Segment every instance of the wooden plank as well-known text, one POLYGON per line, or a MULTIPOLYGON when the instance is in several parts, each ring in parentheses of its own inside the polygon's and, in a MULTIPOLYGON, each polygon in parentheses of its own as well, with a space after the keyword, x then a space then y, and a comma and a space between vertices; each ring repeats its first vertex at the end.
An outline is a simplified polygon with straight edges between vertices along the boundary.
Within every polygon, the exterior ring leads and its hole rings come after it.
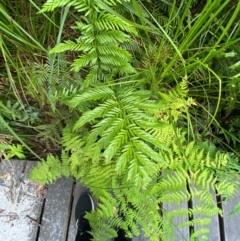
POLYGON ((25 160, 9 159, 11 160, 6 160, 0 161, 0 174, 2 174, 7 171, 10 171, 14 169, 17 175, 18 174, 23 173, 23 170, 25 165, 27 161, 25 160))
POLYGON ((142 231, 140 236, 139 237, 135 237, 131 240, 134 241, 148 241, 149 239, 144 237, 144 232, 142 231))
MULTIPOLYGON (((178 227, 179 224, 183 223, 188 221, 188 215, 181 217, 173 217, 172 221, 175 228, 174 229, 174 235, 175 239, 170 241, 189 241, 189 235, 190 237, 189 231, 189 227, 178 227)), ((184 209, 188 208, 188 204, 187 201, 185 201, 178 205, 174 204, 169 204, 163 203, 163 210, 168 213, 177 209, 184 209)))
MULTIPOLYGON (((209 228, 209 234, 205 234, 208 236, 208 240, 220 241, 221 240, 220 236, 220 232, 219 223, 218 215, 216 215, 211 218, 211 222, 208 227, 207 226, 203 226, 208 228, 209 228)), ((193 198, 192 204, 193 202, 193 207, 195 207, 201 205, 198 200, 194 199, 193 198)), ((199 214, 192 217, 195 219, 205 218, 206 216, 199 214)), ((212 195, 215 205, 217 205, 216 195, 214 191, 212 191, 212 195)), ((196 231, 200 229, 202 227, 196 226, 194 228, 195 232, 196 231)), ((203 240, 202 236, 199 236, 199 240, 203 240)))
POLYGON ((39 161, 27 161, 26 165, 25 163, 24 172, 24 177, 29 179, 29 175, 32 169, 33 168, 37 166, 38 162, 39 161))
POLYGON ((38 241, 48 241, 50 240, 65 241, 67 237, 68 224, 69 222, 70 208, 72 199, 72 195, 73 181, 69 179, 65 178, 61 178, 56 181, 48 186, 48 194, 46 198, 43 214, 41 222, 42 228, 41 226, 38 241))
POLYGON ((77 183, 74 188, 73 193, 73 201, 72 205, 71 216, 69 225, 69 229, 68 234, 67 241, 71 241, 75 240, 76 232, 76 227, 75 214, 75 210, 77 202, 81 194, 82 193, 87 191, 87 188, 82 185, 77 183))
POLYGON ((234 207, 240 200, 240 193, 238 193, 234 199, 229 201, 224 202, 222 203, 223 211, 224 229, 225 237, 225 241, 240 241, 240 230, 239 226, 240 218, 240 214, 232 215, 229 216, 230 213, 234 207))
MULTIPOLYGON (((35 215, 34 219, 38 222, 36 223, 40 223, 40 217, 42 212, 43 206, 43 202, 44 198, 39 196, 38 201, 35 205, 35 215)), ((36 161, 27 161, 26 165, 24 169, 24 179, 28 179, 29 177, 30 172, 32 169, 32 168, 36 167, 38 162, 36 161)), ((37 225, 35 225, 35 227, 32 231, 30 238, 30 240, 37 240, 38 233, 39 229, 39 226, 37 225)), ((36 186, 37 188, 37 185, 36 186)))

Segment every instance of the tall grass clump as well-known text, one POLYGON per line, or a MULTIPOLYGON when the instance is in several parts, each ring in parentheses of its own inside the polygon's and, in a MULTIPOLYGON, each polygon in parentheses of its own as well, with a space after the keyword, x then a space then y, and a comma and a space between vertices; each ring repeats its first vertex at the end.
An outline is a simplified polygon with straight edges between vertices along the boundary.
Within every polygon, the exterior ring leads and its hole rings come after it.
POLYGON ((24 143, 27 154, 29 158, 36 158, 39 153, 43 158, 47 152, 57 153, 60 149, 60 132, 63 127, 65 118, 70 114, 63 105, 56 100, 70 88, 73 91, 76 87, 77 77, 67 71, 70 65, 66 57, 58 54, 49 57, 49 49, 71 34, 70 31, 63 34, 63 24, 67 25, 74 20, 74 13, 69 13, 68 9, 57 10, 49 14, 38 14, 41 7, 42 1, 20 1, 11 0, 0 2, 0 32, 1 30, 0 43, 1 52, 0 59, 1 63, 0 86, 0 100, 2 141, 10 144, 20 140, 24 143), (67 22, 66 17, 68 13, 73 17, 67 22), (9 124, 7 129, 5 123, 9 124))
MULTIPOLYGON (((50 183, 60 176, 71 176, 89 188, 99 200, 99 208, 93 213, 86 214, 93 228, 92 233, 95 240, 105 240, 117 236, 116 229, 124 229, 130 237, 140 235, 140 226, 151 240, 174 240, 174 227, 172 219, 178 216, 195 217, 191 221, 179 224, 176 228, 192 226, 199 227, 191 235, 191 239, 207 239, 211 217, 222 213, 211 196, 214 191, 225 200, 233 198, 239 190, 239 88, 239 54, 239 15, 240 1, 228 0, 198 1, 122 0, 77 1, 73 0, 47 0, 42 7, 37 3, 29 2, 29 7, 39 14, 31 15, 33 25, 25 22, 19 15, 13 28, 7 31, 7 17, 4 18, 6 31, 2 47, 4 64, 8 74, 3 78, 11 88, 11 101, 2 101, 1 107, 5 110, 3 117, 8 124, 8 130, 13 130, 24 143, 34 139, 32 148, 44 157, 45 153, 34 146, 40 142, 47 148, 48 156, 31 173, 31 178, 43 184, 50 183), (198 200, 198 207, 179 209, 178 205, 191 199, 198 200), (162 208, 162 203, 177 205, 175 210, 168 212, 162 208), (45 35, 39 37, 38 20, 47 21, 40 29, 45 35), (20 54, 24 48, 29 49, 24 56, 20 54), (15 36, 7 35, 9 31, 16 31, 15 36), (9 111, 14 107, 16 112, 9 111), (200 212, 202 217, 196 218, 200 212)), ((5 5, 4 12, 11 16, 13 9, 5 5)))

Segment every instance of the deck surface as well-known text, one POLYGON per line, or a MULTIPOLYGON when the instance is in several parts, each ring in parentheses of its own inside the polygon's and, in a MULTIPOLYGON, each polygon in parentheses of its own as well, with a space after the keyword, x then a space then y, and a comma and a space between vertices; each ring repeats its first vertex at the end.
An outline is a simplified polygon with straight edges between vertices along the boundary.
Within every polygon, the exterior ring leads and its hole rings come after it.
POLYGON ((29 182, 28 177, 29 173, 32 168, 36 163, 32 162, 16 160, 12 160, 8 161, 4 161, 0 162, 0 186, 1 190, 0 194, 4 203, 0 203, 0 219, 1 223, 0 228, 0 241, 16 241, 14 240, 22 241, 29 240, 33 241, 37 240, 38 232, 38 225, 37 225, 40 221, 40 215, 42 208, 43 200, 41 197, 37 196, 35 190, 38 185, 33 182, 29 182), (11 217, 12 212, 16 216, 11 217), (5 178, 7 174, 8 178, 5 178))
POLYGON ((48 187, 48 195, 45 202, 41 223, 42 227, 40 229, 38 241, 42 241, 53 240, 65 241, 67 237, 68 231, 69 215, 70 217, 72 199, 73 181, 69 179, 61 178, 54 183, 48 187))
MULTIPOLYGON (((41 225, 37 225, 32 235, 32 241, 74 241, 76 231, 75 226, 75 212, 74 212, 77 201, 82 192, 88 190, 79 183, 76 184, 73 179, 61 178, 48 186, 48 193, 45 199, 40 202, 36 211, 38 218, 37 222, 41 225)), ((239 226, 240 220, 240 214, 234 215, 229 215, 232 209, 240 199, 240 192, 234 200, 222 203, 223 214, 223 218, 216 216, 214 216, 209 227, 210 231, 209 236, 209 241, 240 241, 240 230, 239 226)), ((179 228, 176 226, 184 221, 188 221, 188 216, 184 217, 174 217, 172 220, 175 226, 175 240, 171 241, 189 241, 189 235, 190 233, 189 228, 179 228)), ((21 162, 17 163, 19 172, 15 176, 16 179, 21 177, 23 175, 27 176, 31 168, 36 163, 29 161, 25 162, 21 162)), ((169 212, 176 208, 187 208, 189 204, 187 201, 177 206, 167 204, 163 204, 163 210, 169 212)), ((133 238, 133 241, 145 241, 149 240, 142 236, 133 238)), ((193 200, 193 205, 197 205, 197 200, 193 200)), ((0 164, 0 174, 3 172, 0 164)), ((192 217, 195 218, 199 218, 200 216, 192 217)), ((196 226, 194 230, 198 230, 196 226)))

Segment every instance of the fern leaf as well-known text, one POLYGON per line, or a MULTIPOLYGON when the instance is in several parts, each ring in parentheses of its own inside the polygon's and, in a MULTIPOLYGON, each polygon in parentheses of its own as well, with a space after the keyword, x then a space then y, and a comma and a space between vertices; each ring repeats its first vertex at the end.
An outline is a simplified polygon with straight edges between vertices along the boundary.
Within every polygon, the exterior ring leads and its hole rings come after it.
POLYGON ((74 130, 76 130, 80 128, 87 123, 92 121, 99 117, 100 117, 112 109, 113 106, 108 104, 104 103, 95 108, 95 109, 84 113, 80 119, 75 123, 73 131, 74 130))
POLYGON ((118 17, 111 14, 105 13, 100 13, 97 20, 95 23, 99 30, 113 30, 111 29, 123 30, 127 32, 129 32, 135 35, 137 35, 137 33, 136 29, 124 20, 118 17))
POLYGON ((103 154, 106 159, 106 162, 109 163, 114 156, 119 150, 126 141, 128 141, 127 131, 123 129, 116 135, 116 136, 104 152, 104 154, 103 154))
POLYGON ((96 35, 95 36, 96 39, 101 45, 105 46, 107 44, 117 44, 127 42, 129 41, 129 36, 122 32, 123 31, 113 30, 109 30, 107 31, 100 32, 96 35))
POLYGON ((236 214, 240 212, 240 201, 239 201, 232 210, 229 215, 233 215, 236 214))
POLYGON ((89 90, 85 92, 80 95, 76 95, 69 103, 70 106, 72 107, 76 107, 82 103, 84 102, 103 99, 106 99, 114 95, 114 91, 110 88, 106 87, 97 87, 99 88, 89 89, 89 90))
POLYGON ((50 54, 57 53, 59 53, 67 51, 90 51, 92 49, 92 45, 90 43, 82 42, 78 42, 76 43, 70 40, 69 40, 62 43, 61 43, 56 46, 52 49, 51 48, 50 54))
POLYGON ((72 6, 78 3, 80 1, 76 0, 59 0, 57 1, 47 0, 44 4, 42 8, 39 12, 41 13, 49 11, 52 11, 59 7, 62 7, 67 5, 68 6, 72 6))

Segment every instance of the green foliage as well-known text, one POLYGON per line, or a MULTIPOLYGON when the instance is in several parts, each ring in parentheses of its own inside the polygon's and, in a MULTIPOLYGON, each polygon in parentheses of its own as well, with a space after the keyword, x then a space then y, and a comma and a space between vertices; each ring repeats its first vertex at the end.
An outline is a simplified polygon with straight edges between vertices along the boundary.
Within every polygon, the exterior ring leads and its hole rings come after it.
POLYGON ((230 214, 231 215, 233 215, 240 212, 240 202, 238 202, 233 209, 230 214))
POLYGON ((50 183, 59 178, 63 175, 65 176, 69 176, 70 172, 69 171, 69 167, 66 162, 66 159, 62 158, 63 162, 60 162, 59 158, 55 157, 54 156, 50 154, 48 156, 46 161, 42 160, 44 161, 38 163, 37 169, 33 169, 33 170, 30 175, 31 180, 35 180, 35 176, 39 176, 38 177, 37 181, 41 184, 50 183))
MULTIPOLYGON (((119 43, 124 43, 129 41, 129 34, 136 35, 137 33, 134 27, 122 18, 109 13, 105 9, 100 2, 94 1, 87 2, 87 1, 80 2, 76 1, 68 1, 52 3, 51 1, 47 1, 43 7, 42 11, 51 11, 57 7, 66 5, 73 6, 78 11, 83 13, 81 20, 76 22, 74 29, 79 31, 80 35, 76 42, 68 40, 58 45, 51 50, 50 53, 55 53, 64 52, 68 50, 81 52, 81 55, 76 59, 72 65, 72 70, 77 71, 87 68, 88 69, 88 73, 84 81, 86 86, 96 83, 98 81, 106 81, 106 79, 113 78, 117 75, 120 76, 135 72, 134 68, 129 63, 131 56, 129 52, 119 46, 119 43)), ((114 2, 106 1, 106 5, 112 6, 114 2)))
POLYGON ((149 1, 145 2, 135 1, 67 1, 47 1, 40 12, 51 11, 58 7, 72 7, 82 14, 74 29, 81 32, 76 39, 67 40, 52 49, 51 53, 62 53, 68 51, 73 51, 79 54, 72 65, 72 70, 81 73, 81 88, 63 101, 73 111, 79 115, 64 128, 62 139, 63 150, 61 159, 51 157, 32 172, 31 177, 42 183, 50 182, 55 178, 62 175, 72 175, 83 184, 87 186, 99 200, 99 206, 97 210, 87 215, 93 229, 92 234, 95 240, 105 240, 116 236, 116 228, 122 228, 132 237, 140 234, 140 226, 151 240, 174 240, 173 218, 179 216, 194 217, 192 221, 181 223, 177 226, 199 226, 191 236, 192 241, 198 238, 206 239, 211 217, 221 212, 212 198, 214 189, 226 199, 232 198, 238 189, 239 181, 232 181, 239 178, 238 158, 217 147, 211 140, 196 130, 200 122, 207 129, 211 124, 218 125, 216 118, 220 110, 220 99, 222 92, 221 72, 210 64, 214 57, 225 51, 220 42, 224 40, 229 49, 234 48, 235 38, 225 41, 226 36, 235 35, 236 30, 232 24, 236 18, 236 11, 232 10, 233 16, 227 13, 222 20, 221 14, 227 7, 228 1, 215 1, 207 3, 198 10, 199 1, 188 1, 183 3, 160 1, 149 1), (192 209, 177 209, 178 205, 190 199, 198 201, 192 209), (213 98, 209 93, 201 99, 193 91, 203 87, 203 90, 213 88, 213 98), (168 212, 161 207, 161 203, 176 205, 176 210, 168 212), (45 170, 51 171, 55 165, 58 171, 45 175, 40 174, 45 170), (214 27, 216 17, 222 24, 222 30, 214 27), (203 110, 208 117, 207 122, 199 112, 203 110), (212 111, 209 107, 205 108, 205 102, 216 108, 212 111))
POLYGON ((18 144, 16 145, 12 144, 8 144, 2 143, 0 141, 0 150, 1 156, 4 156, 4 159, 9 159, 13 157, 16 157, 20 159, 24 159, 25 157, 25 155, 24 155, 22 146, 18 144))
POLYGON ((16 102, 12 104, 10 100, 9 99, 5 105, 1 102, 0 101, 0 105, 2 112, 1 114, 7 118, 14 121, 16 123, 18 122, 23 123, 27 121, 31 123, 35 123, 39 121, 39 114, 35 108, 30 106, 23 106, 18 102, 16 102))
MULTIPOLYGON (((130 236, 140 234, 139 225, 143 228, 146 236, 151 237, 151 240, 156 240, 160 237, 164 240, 171 240, 173 233, 172 218, 181 215, 197 215, 201 212, 202 218, 196 219, 191 223, 183 223, 178 225, 202 225, 202 229, 197 231, 192 237, 207 233, 207 228, 212 216, 222 212, 215 205, 211 192, 216 188, 218 192, 228 198, 232 198, 237 188, 231 177, 233 173, 226 173, 227 170, 234 170, 231 165, 237 164, 233 158, 229 160, 227 155, 216 150, 213 145, 209 147, 209 143, 204 143, 200 145, 193 141, 187 144, 184 131, 179 130, 175 131, 170 122, 171 118, 166 117, 158 119, 161 114, 170 115, 166 111, 170 105, 172 110, 180 110, 182 114, 172 122, 177 122, 188 108, 188 98, 182 105, 187 107, 183 110, 180 105, 172 106, 171 99, 165 109, 162 108, 161 101, 168 101, 160 96, 158 101, 149 100, 149 91, 138 91, 124 88, 118 91, 105 87, 92 89, 70 100, 70 105, 82 110, 82 105, 91 99, 98 100, 96 107, 90 110, 85 110, 79 119, 72 128, 66 128, 63 133, 63 143, 66 151, 72 151, 68 157, 64 152, 63 162, 67 162, 70 169, 67 175, 71 174, 91 189, 94 195, 99 198, 100 204, 98 208, 94 213, 87 216, 92 224, 94 240, 105 240, 116 235, 115 227, 127 230, 130 236), (161 217, 159 203, 179 204, 191 198, 198 200, 199 204, 191 210, 185 209, 164 213, 161 217), (226 174, 223 181, 216 173, 225 172, 226 174), (167 127, 170 131, 168 135, 162 131, 167 127), (119 217, 118 213, 123 213, 124 221, 119 217), (192 186, 188 192, 186 186, 192 186), (91 125, 91 131, 87 130, 91 125), (172 142, 166 141, 170 138, 172 142)), ((31 177, 42 183, 48 182, 49 178, 40 173, 45 170, 40 163, 38 168, 33 171, 31 177)), ((62 171, 67 169, 64 164, 59 170, 58 175, 62 175, 62 171)), ((57 167, 62 165, 60 159, 54 159, 58 161, 57 167)), ((173 90, 172 95, 178 93, 173 90)))
MULTIPOLYGON (((239 189, 239 125, 238 121, 239 101, 239 24, 238 15, 240 8, 240 1, 224 0, 203 1, 125 0, 47 0, 39 12, 38 2, 30 1, 26 8, 35 10, 31 16, 35 24, 26 24, 18 14, 14 14, 14 8, 5 3, 0 5, 1 19, 0 29, 5 33, 0 40, 4 69, 1 73, 0 94, 4 88, 11 90, 8 100, 1 94, 0 107, 1 111, 0 122, 6 135, 10 133, 27 148, 20 136, 22 131, 38 143, 44 143, 48 150, 62 149, 61 157, 51 154, 32 170, 31 178, 43 184, 49 183, 62 176, 71 176, 89 188, 99 201, 99 207, 95 212, 87 214, 93 229, 92 234, 95 240, 104 241, 117 235, 116 228, 122 228, 131 236, 139 235, 141 228, 151 240, 174 240, 174 229, 173 220, 177 217, 193 217, 192 221, 180 222, 176 228, 194 226, 195 232, 191 234, 191 240, 207 239, 208 227, 213 215, 222 214, 212 197, 214 190, 225 199, 232 199, 239 189), (178 208, 180 204, 191 199, 196 202, 193 208, 178 208), (163 205, 173 205, 177 208, 171 211, 165 210, 163 205), (38 34, 39 21, 41 25, 42 34, 38 34), (18 21, 13 20, 11 25, 11 16, 17 17, 18 21)), ((11 150, 16 153, 20 153, 20 146, 14 146, 11 150)), ((239 211, 237 205, 233 212, 239 211)))
MULTIPOLYGON (((66 93, 68 88, 76 89, 79 78, 75 75, 66 70, 70 65, 66 57, 59 54, 50 57, 47 50, 52 46, 61 41, 61 37, 65 38, 69 35, 73 35, 69 31, 63 33, 63 26, 66 20, 67 10, 60 11, 56 10, 51 13, 41 14, 37 14, 42 4, 42 0, 32 1, 24 1, 20 4, 15 0, 8 1, 0 1, 0 29, 1 33, 0 40, 0 112, 12 131, 16 134, 21 141, 34 150, 35 154, 37 153, 43 156, 45 152, 55 152, 59 149, 60 135, 63 120, 70 114, 67 108, 64 104, 60 104, 59 99, 67 98, 66 93)), ((33 153, 26 153, 30 159, 33 153)), ((14 135, 11 138, 18 139, 14 135)), ((9 131, 7 135, 12 135, 9 131)))

